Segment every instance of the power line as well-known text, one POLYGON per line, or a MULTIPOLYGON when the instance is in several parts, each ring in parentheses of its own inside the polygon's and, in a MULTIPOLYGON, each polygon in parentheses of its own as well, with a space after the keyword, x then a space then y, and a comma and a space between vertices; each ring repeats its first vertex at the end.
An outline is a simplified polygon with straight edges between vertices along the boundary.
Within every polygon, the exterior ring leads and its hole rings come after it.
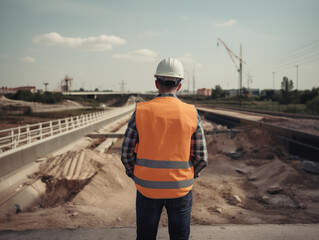
POLYGON ((283 64, 279 64, 276 66, 268 66, 263 69, 252 70, 250 69, 251 71, 255 73, 262 72, 271 72, 275 71, 277 72, 278 70, 290 68, 295 66, 296 65, 303 65, 309 62, 312 62, 317 60, 319 56, 318 54, 313 54, 315 55, 307 56, 306 56, 297 60, 292 60, 285 62, 281 63, 283 64))
POLYGON ((319 54, 319 48, 315 51, 314 51, 301 55, 298 56, 294 58, 288 58, 284 60, 278 61, 276 64, 275 62, 270 64, 258 67, 250 67, 251 70, 255 70, 256 71, 272 68, 278 68, 291 63, 293 64, 297 64, 305 60, 306 59, 310 59, 318 56, 319 54))
MULTIPOLYGON (((284 58, 288 56, 292 53, 300 51, 302 49, 314 44, 319 43, 319 39, 316 40, 311 42, 301 47, 294 50, 288 52, 280 56, 275 57, 261 61, 261 62, 254 64, 251 65, 252 67, 260 65, 270 64, 271 62, 281 60, 279 59, 284 58)), ((312 47, 315 48, 319 46, 314 46, 316 47, 312 47)))
POLYGON ((263 68, 271 68, 279 66, 283 64, 287 64, 287 62, 296 62, 301 61, 305 58, 315 57, 318 56, 319 52, 319 47, 318 45, 317 49, 313 50, 315 48, 308 49, 308 51, 301 53, 295 54, 290 57, 288 57, 285 59, 277 60, 276 62, 268 63, 270 64, 265 64, 262 66, 255 67, 251 67, 251 69, 257 70, 263 68))
POLYGON ((256 64, 250 64, 246 67, 255 75, 265 75, 271 73, 284 71, 288 69, 295 68, 296 65, 301 66, 310 63, 315 62, 319 60, 319 38, 301 47, 288 52, 286 54, 265 60, 256 64))
POLYGON ((319 61, 319 57, 316 58, 299 64, 292 65, 291 65, 285 68, 278 69, 274 71, 269 71, 271 70, 267 71, 259 72, 254 72, 252 75, 262 76, 270 74, 274 72, 281 72, 289 69, 294 68, 298 65, 299 67, 307 64, 319 61))

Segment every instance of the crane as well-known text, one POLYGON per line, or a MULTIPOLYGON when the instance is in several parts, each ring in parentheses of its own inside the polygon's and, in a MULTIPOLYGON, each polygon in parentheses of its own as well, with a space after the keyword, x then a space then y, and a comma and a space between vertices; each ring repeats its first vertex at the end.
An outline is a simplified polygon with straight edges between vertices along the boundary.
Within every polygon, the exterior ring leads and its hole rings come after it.
POLYGON ((61 80, 60 86, 61 88, 61 92, 69 92, 71 89, 71 83, 73 80, 73 78, 70 78, 67 74, 64 79, 61 80))
POLYGON ((217 41, 217 45, 218 47, 220 43, 224 46, 228 53, 237 70, 239 73, 239 89, 240 93, 239 94, 241 98, 242 84, 242 63, 246 63, 242 58, 242 49, 240 44, 240 57, 237 56, 226 44, 221 38, 218 38, 217 41), (239 62, 239 66, 236 62, 235 60, 236 58, 239 62))

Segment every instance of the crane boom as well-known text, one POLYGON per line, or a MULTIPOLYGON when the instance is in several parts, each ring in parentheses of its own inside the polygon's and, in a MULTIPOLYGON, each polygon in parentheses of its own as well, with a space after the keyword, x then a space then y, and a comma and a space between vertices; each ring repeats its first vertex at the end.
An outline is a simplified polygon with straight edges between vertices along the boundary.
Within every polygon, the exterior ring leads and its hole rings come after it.
POLYGON ((240 71, 240 67, 236 64, 234 57, 235 58, 239 60, 239 62, 247 63, 241 59, 243 58, 237 56, 226 44, 222 39, 218 38, 217 43, 217 44, 221 43, 225 48, 227 51, 229 55, 237 70, 238 71, 240 71))
POLYGON ((239 97, 240 105, 241 107, 241 103, 242 87, 242 72, 243 68, 242 67, 242 63, 246 63, 242 60, 242 49, 240 44, 240 57, 239 57, 226 45, 224 41, 219 38, 218 37, 217 43, 218 47, 221 42, 226 49, 237 70, 239 74, 239 97), (239 59, 239 66, 237 65, 235 59, 234 59, 235 57, 238 61, 239 59))

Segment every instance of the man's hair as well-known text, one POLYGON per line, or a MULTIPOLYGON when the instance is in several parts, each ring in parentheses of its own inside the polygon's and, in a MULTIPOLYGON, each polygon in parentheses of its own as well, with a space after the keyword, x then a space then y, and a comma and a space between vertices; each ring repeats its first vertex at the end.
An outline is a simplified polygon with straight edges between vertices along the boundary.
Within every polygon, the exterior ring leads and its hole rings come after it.
POLYGON ((159 78, 156 78, 156 79, 161 86, 166 87, 171 89, 178 86, 181 81, 181 79, 171 80, 163 80, 159 78))

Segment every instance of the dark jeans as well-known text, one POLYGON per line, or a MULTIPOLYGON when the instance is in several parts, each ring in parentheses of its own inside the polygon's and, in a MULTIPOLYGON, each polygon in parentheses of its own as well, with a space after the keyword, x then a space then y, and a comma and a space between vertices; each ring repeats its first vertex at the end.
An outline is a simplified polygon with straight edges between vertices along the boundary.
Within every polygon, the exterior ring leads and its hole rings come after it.
POLYGON ((164 205, 167 211, 169 228, 169 234, 171 240, 184 240, 189 238, 190 230, 190 219, 192 204, 192 190, 186 195, 184 197, 172 199, 151 199, 144 196, 137 191, 136 204, 136 208, 137 240, 155 240, 157 234, 159 221, 164 205))

